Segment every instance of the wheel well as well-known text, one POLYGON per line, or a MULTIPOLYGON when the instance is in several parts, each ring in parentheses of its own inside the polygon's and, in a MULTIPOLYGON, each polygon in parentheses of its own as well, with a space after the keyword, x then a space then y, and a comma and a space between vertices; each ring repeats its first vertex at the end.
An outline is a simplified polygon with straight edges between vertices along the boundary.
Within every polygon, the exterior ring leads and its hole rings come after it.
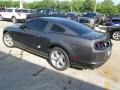
POLYGON ((120 31, 120 30, 116 30, 112 31, 112 34, 117 31, 120 31))
POLYGON ((66 51, 66 52, 68 51, 61 46, 59 45, 51 45, 49 48, 50 50, 55 47, 59 47, 66 51))
POLYGON ((115 30, 112 32, 120 31, 120 30, 115 30))
POLYGON ((14 16, 12 16, 11 19, 13 18, 17 18, 14 16))
POLYGON ((52 48, 57 47, 58 47, 64 50, 67 54, 70 61, 71 64, 71 62, 70 58, 71 60, 70 54, 67 49, 66 50, 63 46, 59 45, 51 45, 49 48, 49 52, 52 48))
POLYGON ((7 33, 9 31, 3 31, 3 34, 7 33))

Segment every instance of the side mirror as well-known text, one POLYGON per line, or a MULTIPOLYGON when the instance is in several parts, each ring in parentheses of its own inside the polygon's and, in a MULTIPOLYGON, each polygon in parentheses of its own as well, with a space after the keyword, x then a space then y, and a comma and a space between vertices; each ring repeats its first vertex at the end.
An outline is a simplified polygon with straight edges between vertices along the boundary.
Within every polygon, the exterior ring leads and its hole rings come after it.
POLYGON ((21 25, 20 28, 23 29, 25 28, 25 25, 21 25))
POLYGON ((21 25, 20 28, 24 30, 26 29, 30 29, 32 28, 25 26, 27 25, 21 25))

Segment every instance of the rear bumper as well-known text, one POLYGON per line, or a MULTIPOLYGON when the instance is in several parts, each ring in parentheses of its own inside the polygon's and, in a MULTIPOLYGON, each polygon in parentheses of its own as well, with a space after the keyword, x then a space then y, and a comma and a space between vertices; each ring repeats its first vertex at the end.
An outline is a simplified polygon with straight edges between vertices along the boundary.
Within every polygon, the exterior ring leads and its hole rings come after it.
POLYGON ((83 62, 79 63, 73 63, 72 62, 71 67, 76 68, 76 67, 79 68, 88 69, 92 69, 97 68, 103 65, 103 64, 109 59, 105 60, 101 62, 91 63, 92 62, 86 63, 83 62))
MULTIPOLYGON (((107 50, 99 52, 95 52, 91 55, 92 56, 88 58, 90 59, 88 59, 87 55, 86 57, 88 60, 81 60, 81 59, 76 62, 71 62, 71 67, 75 67, 87 69, 92 69, 100 67, 102 65, 110 58, 111 54, 111 49, 113 48, 109 47, 107 50)), ((72 61, 74 61, 73 59, 72 61)))

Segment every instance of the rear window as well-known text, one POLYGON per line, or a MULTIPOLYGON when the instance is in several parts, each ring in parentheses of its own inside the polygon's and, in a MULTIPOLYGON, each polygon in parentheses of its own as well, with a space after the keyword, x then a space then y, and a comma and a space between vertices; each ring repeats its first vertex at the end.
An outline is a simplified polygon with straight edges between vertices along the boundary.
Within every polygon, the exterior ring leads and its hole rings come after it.
POLYGON ((65 20, 66 21, 61 22, 61 24, 73 31, 79 34, 80 35, 88 33, 95 31, 89 27, 74 21, 70 20, 69 21, 69 22, 65 20))
POLYGON ((28 10, 20 9, 16 9, 15 12, 26 13, 30 12, 28 10))
POLYGON ((50 31, 54 32, 63 33, 65 32, 65 29, 55 24, 54 24, 50 30, 50 31))

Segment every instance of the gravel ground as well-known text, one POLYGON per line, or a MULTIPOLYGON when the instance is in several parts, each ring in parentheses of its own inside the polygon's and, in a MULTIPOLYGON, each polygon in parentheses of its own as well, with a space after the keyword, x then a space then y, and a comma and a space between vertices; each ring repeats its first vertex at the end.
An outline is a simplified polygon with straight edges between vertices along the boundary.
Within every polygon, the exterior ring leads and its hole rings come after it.
POLYGON ((8 48, 5 46, 4 45, 2 41, 2 32, 4 27, 7 26, 12 25, 12 23, 10 22, 0 21, 0 73, 0 90, 120 90, 120 51, 120 41, 113 41, 112 40, 113 44, 112 54, 109 60, 104 65, 97 69, 91 70, 79 70, 70 68, 64 71, 61 71, 61 72, 54 69, 50 66, 44 58, 39 57, 17 48, 8 48))

